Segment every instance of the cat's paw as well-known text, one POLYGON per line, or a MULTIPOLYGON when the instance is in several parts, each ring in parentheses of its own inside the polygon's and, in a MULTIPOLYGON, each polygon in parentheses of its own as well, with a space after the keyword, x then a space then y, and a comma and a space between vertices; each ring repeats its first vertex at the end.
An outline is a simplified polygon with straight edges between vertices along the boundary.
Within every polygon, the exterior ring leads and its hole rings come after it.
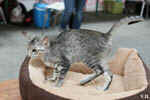
POLYGON ((57 77, 52 76, 54 77, 48 77, 48 79, 46 80, 52 81, 56 81, 57 79, 57 77))
POLYGON ((108 88, 104 86, 102 87, 100 86, 95 88, 99 91, 104 91, 108 90, 108 88))
POLYGON ((57 81, 55 85, 55 87, 62 87, 64 81, 65 80, 61 79, 57 81))

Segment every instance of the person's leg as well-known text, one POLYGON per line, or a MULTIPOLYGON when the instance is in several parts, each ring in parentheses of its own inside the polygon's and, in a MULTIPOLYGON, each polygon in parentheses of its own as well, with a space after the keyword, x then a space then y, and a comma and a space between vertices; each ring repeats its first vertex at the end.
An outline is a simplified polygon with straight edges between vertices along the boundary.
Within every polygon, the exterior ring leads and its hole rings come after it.
POLYGON ((70 18, 73 12, 74 12, 75 4, 75 0, 64 0, 65 8, 64 12, 63 12, 61 20, 61 24, 60 27, 65 30, 67 25, 69 24, 70 18))
POLYGON ((69 28, 72 29, 73 27, 72 28, 73 23, 74 15, 73 12, 70 18, 69 24, 69 28))
POLYGON ((80 29, 80 28, 82 21, 82 16, 84 5, 85 7, 86 0, 76 0, 76 4, 75 7, 76 9, 74 18, 73 23, 72 25, 73 29, 80 29))

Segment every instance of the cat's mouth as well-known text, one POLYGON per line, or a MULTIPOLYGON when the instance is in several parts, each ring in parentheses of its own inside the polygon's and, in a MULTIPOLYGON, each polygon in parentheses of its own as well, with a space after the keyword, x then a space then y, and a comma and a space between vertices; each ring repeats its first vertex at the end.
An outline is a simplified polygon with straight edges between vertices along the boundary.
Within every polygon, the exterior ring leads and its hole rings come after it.
POLYGON ((32 57, 36 57, 40 55, 39 54, 38 52, 32 52, 32 57))

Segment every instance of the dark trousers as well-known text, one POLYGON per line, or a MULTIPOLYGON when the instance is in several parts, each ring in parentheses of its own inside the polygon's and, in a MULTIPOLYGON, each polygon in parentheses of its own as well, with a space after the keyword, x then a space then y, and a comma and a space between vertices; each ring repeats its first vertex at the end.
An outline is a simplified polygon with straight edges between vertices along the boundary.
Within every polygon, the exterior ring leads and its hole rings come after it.
POLYGON ((66 29, 67 25, 69 25, 69 28, 76 29, 80 29, 80 28, 82 21, 82 14, 84 6, 85 6, 86 0, 64 0, 65 8, 65 9, 62 15, 61 22, 61 27, 62 29, 66 29))

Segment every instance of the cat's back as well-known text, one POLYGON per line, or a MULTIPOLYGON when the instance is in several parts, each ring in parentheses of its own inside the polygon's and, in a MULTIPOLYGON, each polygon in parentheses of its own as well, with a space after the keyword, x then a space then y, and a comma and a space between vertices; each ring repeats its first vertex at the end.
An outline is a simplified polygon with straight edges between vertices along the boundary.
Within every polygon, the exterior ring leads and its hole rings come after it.
POLYGON ((65 32, 61 33, 57 38, 56 40, 57 42, 57 46, 58 46, 65 49, 66 48, 73 49, 71 50, 76 49, 94 49, 92 50, 97 49, 99 49, 103 47, 108 42, 109 38, 103 33, 91 30, 83 29, 79 29, 81 30, 72 30, 65 32))
POLYGON ((70 31, 59 33, 61 34, 57 37, 57 41, 64 42, 66 41, 71 42, 83 40, 87 39, 85 40, 99 40, 103 38, 105 38, 103 39, 107 38, 104 33, 92 30, 84 29, 77 30, 73 29, 74 30, 68 30, 70 31))

